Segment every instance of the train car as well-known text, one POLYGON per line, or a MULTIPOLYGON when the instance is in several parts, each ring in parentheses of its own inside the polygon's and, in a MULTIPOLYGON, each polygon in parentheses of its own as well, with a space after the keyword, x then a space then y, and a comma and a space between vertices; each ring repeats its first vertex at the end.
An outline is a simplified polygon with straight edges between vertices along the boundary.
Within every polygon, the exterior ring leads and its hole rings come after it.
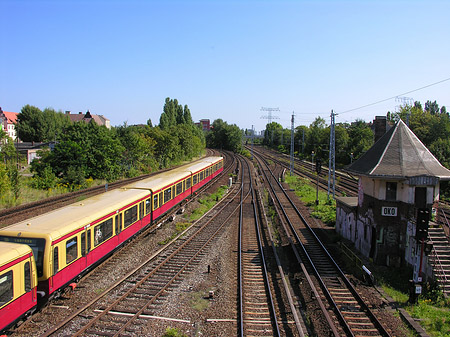
POLYGON ((151 222, 157 219, 163 214, 180 202, 191 195, 202 186, 223 171, 223 157, 207 157, 192 163, 184 165, 172 170, 137 182, 127 186, 128 189, 140 189, 147 190, 151 193, 152 199, 152 205, 151 222))
POLYGON ((223 157, 207 157, 197 162, 187 165, 187 169, 191 172, 192 176, 192 193, 193 193, 215 177, 223 171, 223 157))
POLYGON ((36 266, 32 250, 28 245, 3 242, 0 242, 0 332, 13 325, 22 318, 31 314, 35 311, 37 304, 37 285, 36 266))
POLYGON ((17 243, 25 243, 32 249, 36 263, 36 270, 38 281, 38 294, 47 299, 59 295, 62 289, 74 282, 149 224, 187 197, 223 170, 223 157, 208 157, 191 164, 185 165, 173 170, 159 174, 120 189, 110 191, 35 217, 4 228, 0 230, 0 242, 5 241, 17 243))
POLYGON ((145 226, 144 218, 151 210, 150 194, 146 191, 117 189, 35 217, 4 228, 0 230, 0 241, 7 241, 27 244, 32 248, 36 261, 39 293, 47 297, 52 297, 59 294, 59 291, 88 271, 145 226))

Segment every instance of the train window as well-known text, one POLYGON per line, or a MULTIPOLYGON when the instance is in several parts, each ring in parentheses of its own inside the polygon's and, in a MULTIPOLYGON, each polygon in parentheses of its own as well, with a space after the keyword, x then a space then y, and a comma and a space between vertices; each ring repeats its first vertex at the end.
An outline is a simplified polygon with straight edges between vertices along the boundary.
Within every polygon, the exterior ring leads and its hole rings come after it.
POLYGON ((31 286, 31 276, 30 263, 28 262, 27 261, 24 265, 24 276, 25 288, 25 292, 29 292, 30 291, 32 287, 31 286))
POLYGON ((91 229, 88 229, 87 234, 87 252, 89 253, 91 249, 91 229))
POLYGON ((82 233, 81 234, 81 255, 84 256, 86 255, 86 233, 84 232, 82 233))
POLYGON ((172 190, 173 189, 169 188, 164 191, 164 203, 168 202, 171 198, 172 200, 172 190))
POLYGON ((134 206, 124 212, 125 213, 124 218, 124 227, 127 227, 133 223, 137 220, 137 205, 134 206))
POLYGON ((100 244, 110 238, 113 234, 113 219, 111 218, 107 220, 98 225, 95 226, 94 231, 94 246, 96 246, 100 244))
POLYGON ((0 275, 0 307, 12 300, 13 296, 13 274, 12 270, 9 271, 0 275))
POLYGON ((183 191, 183 183, 181 182, 177 184, 176 187, 176 195, 178 195, 182 193, 183 191))
POLYGON ((153 208, 156 209, 158 208, 158 196, 156 193, 153 197, 153 208))
POLYGON ((144 202, 141 202, 139 206, 139 217, 141 220, 144 216, 144 202))
POLYGON ((151 211, 151 198, 147 198, 149 199, 146 199, 146 214, 149 214, 151 211))
POLYGON ((191 186, 191 178, 190 177, 186 179, 186 190, 190 188, 191 186))
POLYGON ((193 185, 196 185, 197 183, 198 178, 198 174, 195 174, 193 177, 193 185))
POLYGON ((204 178, 204 171, 201 171, 200 174, 199 181, 202 181, 204 178))
POLYGON ((75 260, 78 256, 77 237, 75 237, 66 241, 66 264, 68 264, 75 260))
POLYGON ((20 243, 27 244, 32 250, 36 261, 36 265, 38 277, 43 276, 43 264, 45 245, 45 239, 36 238, 16 237, 0 236, 0 241, 20 243))
POLYGON ((58 247, 54 247, 53 254, 53 275, 54 275, 58 272, 59 268, 59 262, 58 247))

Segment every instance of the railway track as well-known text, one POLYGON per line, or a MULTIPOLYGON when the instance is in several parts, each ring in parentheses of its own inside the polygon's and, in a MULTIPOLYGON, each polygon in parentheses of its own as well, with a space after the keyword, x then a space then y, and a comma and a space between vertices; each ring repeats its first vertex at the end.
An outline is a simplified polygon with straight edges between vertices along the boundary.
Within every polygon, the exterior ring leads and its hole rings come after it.
POLYGON ((266 266, 266 261, 261 240, 261 233, 259 217, 256 207, 257 202, 255 192, 253 188, 253 178, 249 163, 245 159, 241 166, 242 170, 241 204, 239 218, 239 287, 239 307, 240 315, 239 336, 280 336, 280 332, 274 305, 272 290, 270 286, 268 272, 266 266))
POLYGON ((321 332, 337 336, 391 336, 360 296, 304 218, 293 203, 284 189, 278 181, 279 177, 272 172, 267 162, 262 158, 258 158, 258 162, 266 179, 270 186, 270 193, 275 201, 275 207, 279 211, 283 227, 290 242, 299 266, 303 272, 320 309, 323 321, 327 323, 328 328, 321 332))
MULTIPOLYGON (((149 255, 151 255, 157 250, 159 237, 168 231, 171 226, 162 226, 166 223, 169 224, 175 219, 180 211, 190 207, 190 204, 202 197, 204 192, 216 187, 213 185, 223 185, 228 179, 227 175, 231 172, 236 164, 235 158, 228 153, 224 153, 225 160, 224 167, 224 171, 221 176, 202 187, 196 194, 185 200, 175 208, 166 214, 155 223, 130 241, 101 264, 83 277, 73 290, 69 286, 60 298, 56 298, 51 301, 38 312, 38 317, 34 317, 14 331, 14 336, 27 336, 32 335, 36 336, 46 331, 50 331, 53 324, 48 324, 55 322, 55 318, 67 317, 71 317, 78 306, 84 306, 91 298, 99 298, 103 295, 103 291, 117 279, 120 274, 124 275, 129 273, 139 261, 147 260, 149 255), (73 301, 77 302, 76 307, 68 306, 67 301, 71 302, 73 301), (100 291, 102 294, 98 296, 100 291)), ((166 235, 170 236, 170 232, 166 235)))
MULTIPOLYGON (((171 170, 169 169, 165 169, 159 171, 137 177, 122 180, 114 182, 68 193, 48 198, 10 208, 6 209, 0 210, 0 227, 6 226, 49 211, 74 202, 82 198, 87 198, 104 192, 108 190, 119 188, 140 180, 145 179, 159 173, 171 170)), ((219 152, 215 150, 207 149, 207 157, 219 152)))
MULTIPOLYGON (((358 190, 358 180, 338 171, 336 171, 336 193, 348 196, 357 196, 358 190)), ((298 176, 307 178, 314 182, 317 180, 316 164, 295 159, 294 172, 298 176)), ((284 169, 289 170, 290 168, 289 157, 285 160, 281 154, 273 153, 270 151, 262 151, 253 149, 253 152, 260 156, 277 164, 281 165, 284 169)), ((319 176, 319 189, 327 191, 328 189, 328 167, 324 166, 319 176)))
POLYGON ((151 257, 130 273, 103 292, 100 296, 89 303, 55 327, 40 336, 45 336, 65 334, 76 336, 105 335, 114 336, 125 334, 145 335, 144 323, 160 306, 164 305, 164 297, 178 282, 193 267, 200 257, 227 224, 229 219, 239 209, 239 193, 230 193, 209 213, 201 218, 169 245, 151 257))

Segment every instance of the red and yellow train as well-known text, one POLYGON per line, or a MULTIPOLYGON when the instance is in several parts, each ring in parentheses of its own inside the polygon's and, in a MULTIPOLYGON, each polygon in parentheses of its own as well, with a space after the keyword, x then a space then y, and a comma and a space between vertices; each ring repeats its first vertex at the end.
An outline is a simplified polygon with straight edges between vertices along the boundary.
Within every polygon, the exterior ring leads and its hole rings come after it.
POLYGON ((223 157, 207 157, 200 160, 151 177, 115 190, 110 191, 35 217, 4 228, 0 230, 0 331, 10 326, 36 308, 37 299, 46 299, 58 296, 63 289, 77 280, 142 229, 156 221, 165 213, 223 171, 223 157))

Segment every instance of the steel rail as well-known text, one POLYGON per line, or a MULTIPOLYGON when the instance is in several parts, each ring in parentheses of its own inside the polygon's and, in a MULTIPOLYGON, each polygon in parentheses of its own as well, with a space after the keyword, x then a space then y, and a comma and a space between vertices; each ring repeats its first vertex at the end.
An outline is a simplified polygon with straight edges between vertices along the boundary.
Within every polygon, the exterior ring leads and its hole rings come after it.
MULTIPOLYGON (((299 217, 305 225, 309 232, 314 238, 316 242, 321 248, 337 271, 339 275, 342 279, 350 291, 364 311, 370 319, 374 325, 383 336, 391 336, 386 330, 367 305, 347 278, 341 269, 317 236, 309 225, 306 220, 297 208, 284 189, 278 181, 274 176, 270 169, 268 170, 272 173, 272 177, 277 183, 283 193, 299 217)), ((327 288, 324 293, 331 297, 331 302, 337 311, 339 318, 344 320, 346 326, 350 329, 347 323, 339 309, 329 293, 327 288)), ((297 239, 301 241, 297 234, 295 230, 293 232, 297 239)), ((305 248, 305 252, 309 259, 312 261, 307 253, 305 248)), ((321 284, 326 287, 323 281, 321 281, 321 284)), ((284 208, 283 207, 280 202, 280 207, 284 208)), ((317 274, 320 279, 322 278, 317 274)), ((313 270, 316 270, 315 266, 313 270)), ((353 335, 351 331, 349 332, 353 335)))

